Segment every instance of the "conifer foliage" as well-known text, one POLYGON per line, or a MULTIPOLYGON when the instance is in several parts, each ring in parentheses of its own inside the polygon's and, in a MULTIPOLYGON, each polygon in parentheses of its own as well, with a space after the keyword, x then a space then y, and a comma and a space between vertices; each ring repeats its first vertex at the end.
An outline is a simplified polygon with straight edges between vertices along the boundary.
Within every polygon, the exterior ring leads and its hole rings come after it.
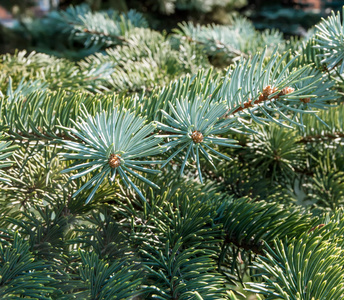
POLYGON ((36 52, 19 51, 0 56, 0 299, 63 299, 241 299, 250 292, 260 299, 344 299, 343 239, 344 168, 343 43, 344 22, 338 12, 320 22, 308 40, 285 41, 278 31, 257 32, 248 20, 236 17, 229 26, 182 24, 169 35, 152 30, 147 20, 138 12, 92 11, 85 5, 51 13, 39 20, 26 21, 11 34, 30 34, 36 42, 36 52))

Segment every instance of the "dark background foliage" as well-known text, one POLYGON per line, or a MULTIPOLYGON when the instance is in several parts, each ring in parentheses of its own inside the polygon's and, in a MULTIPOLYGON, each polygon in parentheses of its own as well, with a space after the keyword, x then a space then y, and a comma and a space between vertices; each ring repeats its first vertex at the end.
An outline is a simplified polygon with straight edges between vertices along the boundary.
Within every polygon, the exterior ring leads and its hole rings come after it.
MULTIPOLYGON (((191 21, 203 24, 213 23, 222 24, 227 24, 231 22, 231 17, 239 13, 245 15, 252 20, 257 29, 277 28, 284 33, 287 38, 292 35, 304 36, 309 28, 320 21, 321 17, 327 16, 331 9, 338 10, 342 4, 342 1, 317 0, 309 1, 282 0, 278 1, 245 0, 235 1, 230 0, 217 2, 210 6, 202 4, 202 1, 164 0, 155 1, 149 0, 142 1, 132 0, 90 0, 86 1, 78 0, 44 1, 27 0, 23 1, 7 1, 1 0, 0 4, 7 12, 1 11, 0 18, 6 24, 11 24, 11 26, 16 26, 17 22, 26 17, 38 18, 44 16, 49 10, 60 9, 65 9, 70 5, 78 5, 84 3, 89 4, 93 10, 106 9, 113 9, 124 12, 133 9, 142 12, 149 22, 151 27, 160 31, 165 30, 169 32, 174 28, 176 28, 178 23, 184 21, 191 21), (12 21, 13 18, 18 21, 12 21)), ((5 27, 0 26, 0 53, 14 52, 14 49, 35 48, 35 40, 28 35, 23 34, 19 37, 12 34, 5 27)))

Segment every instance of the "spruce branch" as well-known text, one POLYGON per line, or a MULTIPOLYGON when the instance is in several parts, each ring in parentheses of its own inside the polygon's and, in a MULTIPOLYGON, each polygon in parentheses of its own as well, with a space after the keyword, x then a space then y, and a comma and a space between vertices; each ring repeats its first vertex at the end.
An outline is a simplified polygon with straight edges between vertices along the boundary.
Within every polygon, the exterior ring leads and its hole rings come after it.
POLYGON ((342 147, 336 145, 337 151, 340 153, 336 155, 325 146, 326 145, 317 145, 317 151, 310 150, 313 160, 313 172, 312 176, 307 177, 303 185, 303 188, 307 195, 304 200, 311 202, 319 211, 324 211, 328 210, 335 211, 342 206, 344 199, 344 173, 343 156, 341 152, 342 147))
POLYGON ((13 206, 24 208, 28 208, 32 205, 41 203, 41 201, 45 201, 59 197, 59 194, 66 189, 65 184, 68 179, 67 175, 61 175, 60 172, 65 166, 56 156, 57 149, 51 148, 47 146, 29 144, 20 148, 14 153, 13 158, 14 166, 7 170, 7 175, 11 177, 12 186, 4 185, 0 185, 1 192, 1 196, 11 202, 13 206), (31 150, 29 151, 25 151, 25 146, 31 150))
POLYGON ((306 143, 325 142, 332 142, 338 144, 342 144, 344 139, 344 104, 339 104, 338 106, 330 108, 325 111, 321 111, 316 115, 309 115, 305 116, 303 120, 305 127, 300 133, 303 137, 301 138, 300 142, 306 143))
POLYGON ((71 167, 63 171, 63 173, 78 170, 82 170, 78 174, 70 176, 70 180, 74 180, 91 172, 94 174, 98 169, 98 172, 77 191, 73 195, 74 197, 85 189, 89 189, 95 186, 86 200, 86 204, 92 199, 95 193, 106 177, 109 177, 109 182, 113 182, 118 173, 127 188, 133 188, 142 199, 146 200, 142 193, 129 177, 136 177, 153 187, 158 188, 158 186, 137 172, 151 173, 154 174, 160 172, 140 165, 149 165, 161 163, 162 162, 153 160, 141 161, 137 159, 158 154, 162 150, 159 145, 160 139, 151 134, 156 127, 152 124, 144 125, 145 119, 141 117, 136 117, 134 113, 116 108, 107 112, 103 111, 92 117, 84 107, 82 111, 83 117, 74 123, 76 128, 70 128, 70 132, 79 138, 81 142, 63 141, 65 149, 75 151, 75 153, 63 153, 62 156, 71 160, 76 160, 76 163, 71 167))
POLYGON ((55 207, 31 205, 31 211, 27 210, 15 216, 6 218, 8 228, 14 229, 24 238, 28 241, 30 252, 39 260, 44 260, 46 265, 50 267, 63 267, 67 262, 67 253, 66 238, 65 234, 69 228, 70 224, 69 225, 70 218, 64 214, 63 207, 55 207))
POLYGON ((227 104, 229 108, 225 116, 227 118, 234 114, 243 116, 248 115, 255 121, 260 124, 266 124, 269 122, 274 122, 282 126, 291 127, 283 122, 285 121, 291 124, 299 126, 303 126, 302 119, 302 114, 315 114, 314 109, 325 109, 330 106, 328 102, 338 98, 335 91, 331 90, 335 83, 318 71, 314 71, 311 66, 307 65, 296 69, 291 67, 297 57, 288 60, 288 51, 282 57, 275 50, 272 56, 265 60, 266 50, 261 54, 255 55, 251 60, 242 59, 234 66, 233 70, 229 69, 220 92, 223 98, 227 100, 227 104))
MULTIPOLYGON (((321 63, 326 63, 328 69, 330 70, 336 67, 339 67, 339 73, 343 73, 344 67, 344 44, 343 40, 344 36, 344 20, 341 20, 340 12, 337 12, 337 16, 332 10, 331 16, 326 19, 322 19, 322 22, 318 25, 316 25, 317 30, 315 38, 316 45, 314 47, 321 50, 323 53, 319 55, 322 59, 321 63)), ((343 6, 342 12, 344 12, 344 8, 343 6)))
POLYGON ((128 90, 130 92, 142 91, 142 88, 149 92, 155 87, 159 85, 167 84, 173 79, 182 74, 190 72, 190 69, 198 69, 200 65, 207 65, 205 59, 201 57, 195 57, 194 52, 197 51, 185 43, 177 45, 165 35, 147 28, 135 28, 131 32, 126 41, 121 45, 114 48, 107 48, 104 53, 97 53, 86 58, 78 63, 82 70, 86 70, 94 68, 98 69, 102 66, 107 64, 112 66, 113 71, 105 84, 108 89, 120 91, 128 90), (197 64, 193 61, 196 60, 197 64), (180 49, 185 51, 179 51, 180 49))
POLYGON ((87 5, 82 5, 75 7, 70 7, 64 12, 59 13, 55 12, 49 17, 57 20, 66 27, 63 29, 70 34, 70 38, 83 43, 86 48, 96 45, 99 47, 116 45, 126 41, 125 37, 134 27, 147 27, 147 23, 141 14, 131 9, 127 14, 120 14, 114 11, 108 11, 92 12, 87 5))
POLYGON ((339 299, 343 298, 344 292, 344 285, 342 281, 343 273, 343 249, 328 240, 328 236, 324 235, 328 226, 318 226, 311 231, 306 232, 299 237, 291 240, 276 240, 273 248, 267 246, 266 257, 261 256, 254 264, 259 272, 258 276, 262 278, 264 282, 248 283, 248 290, 264 295, 268 299, 298 299, 300 298, 308 300, 315 299, 339 299))
POLYGON ((14 162, 8 159, 13 155, 15 149, 17 149, 17 146, 13 145, 11 147, 11 142, 7 142, 3 141, 3 137, 0 136, 0 182, 3 182, 11 185, 11 181, 12 177, 5 173, 7 172, 1 169, 9 168, 13 163, 14 162))
POLYGON ((80 279, 83 284, 81 287, 81 291, 77 292, 78 296, 83 298, 90 297, 94 299, 126 299, 137 296, 141 293, 138 289, 142 280, 140 277, 140 272, 135 269, 135 264, 128 265, 123 261, 115 261, 110 264, 98 257, 96 253, 88 253, 80 250, 79 253, 82 265, 79 267, 80 279))
POLYGON ((271 183, 273 181, 281 182, 279 181, 289 182, 296 176, 298 170, 303 170, 306 166, 306 150, 304 146, 299 143, 299 137, 296 132, 287 128, 282 128, 274 123, 269 126, 257 126, 256 130, 259 134, 248 136, 248 142, 244 150, 246 159, 250 161, 250 165, 256 169, 260 169, 260 174, 271 179, 271 183))
POLYGON ((2 101, 2 105, 3 109, 1 113, 0 128, 7 133, 13 138, 23 142, 40 141, 43 143, 56 143, 56 140, 62 138, 69 139, 74 138, 59 127, 70 127, 74 125, 71 120, 75 120, 80 114, 79 106, 82 104, 88 108, 90 113, 94 114, 101 107, 107 109, 112 106, 117 99, 109 95, 109 96, 92 95, 80 92, 70 93, 60 90, 55 92, 48 91, 44 93, 36 91, 26 95, 21 94, 13 98, 5 97, 2 101))
POLYGON ((128 228, 119 223, 115 218, 116 216, 111 209, 105 208, 105 207, 96 211, 91 211, 90 216, 85 216, 84 220, 86 224, 80 224, 81 226, 75 229, 76 236, 69 242, 77 246, 82 250, 95 252, 99 257, 109 261, 113 261, 124 258, 128 261, 130 260, 129 256, 134 256, 134 251, 130 246, 128 228))
POLYGON ((275 30, 266 30, 262 33, 256 31, 252 23, 244 17, 234 17, 232 23, 233 24, 227 26, 214 24, 205 26, 195 25, 190 22, 188 23, 184 22, 178 25, 180 29, 175 30, 176 36, 180 38, 185 39, 191 43, 195 43, 199 47, 201 47, 209 56, 213 58, 213 63, 219 63, 222 65, 228 61, 235 61, 242 57, 247 57, 252 54, 264 49, 265 46, 269 47, 269 54, 277 45, 283 50, 284 44, 281 33, 275 30))
POLYGON ((155 196, 147 210, 147 216, 143 225, 139 223, 135 224, 135 232, 132 236, 132 240, 139 245, 148 282, 147 291, 152 298, 167 299, 191 299, 196 293, 207 299, 225 299, 224 278, 216 270, 216 263, 215 259, 219 250, 218 244, 222 237, 220 226, 213 223, 213 218, 216 214, 214 209, 215 205, 211 204, 207 195, 203 195, 202 199, 196 199, 196 195, 190 195, 190 189, 173 192, 173 188, 167 190, 164 194, 155 196))
POLYGON ((144 265, 147 272, 148 279, 153 280, 155 284, 148 287, 147 289, 151 294, 151 298, 164 299, 226 299, 226 295, 224 286, 225 278, 215 271, 216 266, 215 262, 207 252, 201 249, 197 249, 195 246, 191 246, 186 249, 182 247, 183 243, 179 241, 172 247, 168 241, 162 251, 152 248, 147 251, 142 251, 143 257, 145 258, 144 265))
POLYGON ((0 245, 0 296, 4 299, 12 299, 26 297, 48 300, 52 298, 50 296, 55 290, 52 285, 55 281, 52 276, 52 272, 48 270, 42 261, 37 261, 30 252, 28 243, 16 232, 13 236, 13 241, 12 245, 8 245, 3 239, 0 245))
POLYGON ((325 66, 326 65, 321 62, 320 54, 321 56, 322 51, 319 49, 314 46, 316 46, 316 42, 314 39, 314 33, 310 39, 299 44, 295 51, 296 54, 299 55, 296 61, 295 60, 295 65, 296 67, 310 64, 314 64, 315 67, 319 70, 324 71, 328 71, 325 66))
POLYGON ((186 153, 181 167, 180 174, 182 174, 190 156, 195 160, 200 180, 203 184, 200 166, 200 153, 213 165, 213 154, 225 159, 230 160, 230 158, 213 149, 211 145, 220 145, 230 147, 237 147, 236 140, 217 137, 216 135, 228 131, 231 126, 233 119, 226 120, 220 119, 226 109, 225 103, 212 101, 209 97, 205 101, 201 98, 188 99, 176 100, 176 109, 170 103, 170 108, 173 113, 172 116, 164 111, 162 111, 168 125, 158 122, 158 128, 170 134, 163 134, 158 136, 171 140, 165 144, 166 150, 177 148, 166 161, 163 166, 170 162, 178 154, 185 149, 186 153))
POLYGON ((57 90, 62 89, 77 92, 77 90, 83 90, 91 92, 102 93, 108 89, 103 86, 108 81, 113 70, 113 65, 107 63, 89 68, 79 63, 78 64, 63 58, 58 58, 45 54, 33 51, 29 53, 25 50, 18 51, 13 55, 4 55, 0 56, 0 70, 2 71, 0 75, 0 84, 11 99, 15 99, 21 95, 25 96, 38 91, 45 92, 48 88, 51 90, 57 90))
POLYGON ((260 254, 263 254, 264 242, 271 245, 276 238, 284 239, 287 236, 291 238, 300 236, 305 231, 311 229, 316 220, 310 218, 309 214, 303 214, 302 210, 295 208, 290 210, 286 207, 273 203, 268 203, 264 201, 255 202, 242 198, 226 205, 225 212, 220 220, 226 233, 225 243, 231 243, 240 248, 260 254))

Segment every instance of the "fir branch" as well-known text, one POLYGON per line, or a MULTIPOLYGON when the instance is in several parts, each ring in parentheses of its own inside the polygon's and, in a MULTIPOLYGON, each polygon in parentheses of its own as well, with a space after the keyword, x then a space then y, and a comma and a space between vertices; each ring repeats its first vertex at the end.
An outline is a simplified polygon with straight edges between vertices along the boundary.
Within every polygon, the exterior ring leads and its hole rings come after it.
POLYGON ((256 31, 252 23, 248 20, 242 17, 234 17, 231 25, 226 26, 213 24, 206 26, 195 25, 191 23, 186 23, 186 22, 179 24, 180 29, 176 30, 175 31, 176 36, 184 39, 201 47, 207 54, 213 58, 213 63, 217 63, 223 65, 228 61, 235 61, 242 57, 246 57, 259 51, 263 50, 266 45, 269 49, 269 55, 278 45, 283 52, 284 44, 281 33, 275 30, 266 30, 262 33, 256 31))
POLYGON ((316 220, 311 220, 310 215, 304 214, 298 209, 290 211, 282 206, 273 203, 269 204, 264 201, 256 202, 251 202, 246 199, 241 199, 232 202, 226 206, 226 211, 221 219, 226 235, 225 243, 233 243, 236 247, 262 254, 265 246, 264 242, 271 245, 276 238, 284 239, 287 235, 290 238, 299 236, 305 231, 310 229, 316 220))
POLYGON ((73 196, 75 196, 85 189, 89 189, 95 186, 86 200, 86 204, 92 199, 95 193, 104 180, 107 176, 112 183, 118 173, 126 187, 132 187, 144 201, 146 200, 141 192, 132 181, 130 177, 134 176, 154 187, 157 188, 155 184, 138 173, 138 172, 157 173, 158 171, 139 166, 161 163, 161 161, 138 161, 139 158, 156 155, 162 151, 159 145, 160 139, 150 135, 156 127, 152 124, 144 125, 145 119, 141 117, 137 117, 132 113, 125 111, 121 111, 118 107, 108 112, 103 111, 92 117, 84 107, 82 112, 84 118, 79 118, 78 122, 75 122, 75 128, 70 128, 71 132, 84 142, 78 142, 64 141, 65 148, 77 153, 65 153, 61 154, 67 159, 86 162, 76 164, 69 168, 63 171, 63 173, 81 169, 82 171, 75 175, 70 176, 72 180, 81 177, 100 168, 100 173, 98 173, 78 190, 73 196))
POLYGON ((1 169, 9 168, 13 163, 14 162, 8 159, 13 155, 15 149, 17 149, 17 146, 13 145, 11 147, 11 142, 6 142, 2 140, 4 138, 0 136, 0 178, 0 182, 3 182, 7 184, 11 184, 11 181, 12 177, 7 174, 2 170, 1 169))
MULTIPOLYGON (((316 26, 318 30, 316 34, 315 40, 316 44, 314 47, 319 49, 324 52, 318 56, 323 58, 321 62, 327 64, 327 69, 332 69, 340 65, 339 73, 343 73, 344 67, 343 43, 344 29, 344 20, 341 20, 341 16, 339 11, 336 16, 333 10, 331 16, 326 19, 323 19, 321 23, 316 26)), ((343 10, 344 13, 344 7, 343 10)))
POLYGON ((260 272, 257 276, 261 276, 264 282, 249 283, 249 290, 263 295, 270 299, 296 299, 301 297, 307 300, 316 298, 320 299, 329 297, 335 299, 339 299, 343 297, 344 286, 341 279, 343 275, 343 250, 334 243, 330 243, 329 236, 334 233, 335 238, 337 229, 333 228, 334 223, 339 222, 333 218, 329 224, 325 226, 318 226, 311 231, 303 233, 300 237, 284 241, 280 240, 274 241, 274 248, 267 248, 265 257, 260 256, 258 260, 254 264, 260 272), (324 279, 326 275, 327 280, 324 279))
POLYGON ((328 133, 308 135, 303 137, 300 139, 300 143, 306 143, 304 144, 313 143, 317 143, 322 142, 333 141, 335 142, 344 139, 344 133, 342 132, 331 132, 333 133, 328 133))
POLYGON ((79 251, 82 263, 79 269, 80 274, 80 278, 84 285, 78 293, 77 291, 77 295, 84 298, 89 297, 96 299, 111 299, 118 298, 122 299, 134 297, 140 294, 138 290, 142 279, 140 279, 140 273, 135 269, 135 265, 128 265, 124 262, 116 261, 109 264, 105 261, 101 259, 94 253, 88 253, 81 251, 79 251))
POLYGON ((0 285, 0 296, 3 298, 14 298, 29 297, 50 300, 50 296, 54 289, 51 285, 55 281, 52 277, 52 273, 48 270, 42 261, 36 261, 30 252, 28 243, 21 238, 18 233, 14 233, 12 245, 0 244, 0 272, 1 276, 0 285))
POLYGON ((256 122, 262 124, 267 124, 267 122, 274 122, 282 126, 289 127, 283 123, 285 121, 298 126, 303 126, 302 121, 303 114, 312 114, 314 109, 325 109, 329 107, 328 101, 332 101, 338 97, 332 89, 334 85, 333 81, 327 78, 321 73, 313 70, 311 66, 306 66, 295 69, 288 70, 297 58, 295 57, 287 62, 288 52, 281 57, 276 52, 264 62, 265 52, 260 55, 256 55, 250 60, 241 59, 233 68, 228 70, 226 77, 219 93, 227 102, 229 108, 224 117, 229 117, 234 114, 243 116, 248 115, 256 122), (275 118, 274 114, 280 118, 275 118), (256 116, 257 113, 261 114, 256 116))

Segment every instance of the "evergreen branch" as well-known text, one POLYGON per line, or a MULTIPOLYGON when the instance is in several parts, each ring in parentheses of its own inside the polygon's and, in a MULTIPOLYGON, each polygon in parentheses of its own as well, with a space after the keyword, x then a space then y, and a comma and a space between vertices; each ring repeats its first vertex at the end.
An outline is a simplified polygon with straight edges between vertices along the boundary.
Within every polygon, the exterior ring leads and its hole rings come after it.
POLYGON ((7 96, 11 99, 15 99, 21 95, 25 96, 30 94, 35 91, 41 90, 42 93, 48 88, 52 90, 57 90, 61 89, 70 90, 77 92, 78 89, 95 92, 103 92, 107 90, 103 85, 107 82, 113 70, 113 65, 106 63, 96 67, 87 68, 87 66, 81 67, 75 63, 65 59, 61 59, 41 53, 31 52, 29 54, 24 50, 11 55, 4 55, 0 57, 0 70, 2 71, 0 77, 0 84, 6 92, 7 96))
POLYGON ((265 52, 261 55, 256 55, 250 60, 241 59, 235 66, 233 70, 229 70, 225 79, 220 93, 227 102, 229 108, 225 116, 246 114, 253 118, 256 122, 263 124, 271 121, 284 126, 282 122, 286 121, 294 125, 303 126, 302 121, 302 115, 305 114, 313 113, 314 109, 325 109, 330 106, 328 102, 338 97, 332 89, 334 82, 326 77, 318 71, 314 71, 310 66, 305 66, 289 71, 290 66, 294 63, 296 57, 286 62, 288 53, 285 53, 281 58, 276 52, 264 63, 265 52), (262 116, 256 116, 255 112, 259 112, 262 116), (275 119, 274 114, 280 117, 280 119, 275 119))
MULTIPOLYGON (((323 58, 321 62, 327 64, 327 68, 331 70, 332 69, 340 65, 339 73, 343 73, 344 67, 344 56, 343 52, 344 46, 343 42, 344 32, 344 20, 341 20, 341 16, 339 11, 336 16, 333 10, 331 16, 326 19, 322 19, 322 22, 316 26, 318 30, 315 38, 316 44, 314 47, 319 49, 324 52, 319 56, 323 58)), ((344 13, 344 7, 343 10, 344 13)))
POLYGON ((263 176, 270 178, 271 182, 288 182, 295 178, 297 171, 306 169, 306 150, 304 146, 299 143, 299 137, 296 132, 287 128, 282 128, 276 124, 273 124, 269 126, 257 126, 256 130, 259 134, 249 136, 243 152, 247 160, 250 161, 250 165, 260 172, 263 176))
POLYGON ((175 30, 176 36, 184 38, 190 42, 201 46, 208 55, 213 57, 220 56, 223 65, 228 59, 234 61, 240 57, 246 57, 249 55, 261 50, 266 46, 268 46, 270 50, 279 45, 281 50, 283 47, 283 42, 282 35, 276 31, 271 31, 267 30, 262 33, 256 31, 252 23, 245 18, 237 17, 233 19, 232 24, 226 26, 213 24, 206 26, 195 25, 186 22, 179 24, 180 29, 175 30))
MULTIPOLYGON (((161 148, 159 145, 160 139, 150 135, 156 127, 152 124, 144 125, 145 119, 141 117, 137 117, 132 113, 125 111, 120 111, 118 107, 108 112, 103 111, 92 117, 84 107, 83 112, 83 118, 79 118, 79 121, 75 123, 75 128, 69 130, 83 142, 78 142, 64 141, 66 149, 76 151, 73 153, 65 153, 61 154, 67 159, 76 160, 77 164, 63 171, 64 173, 76 170, 82 170, 78 174, 70 177, 72 180, 97 170, 101 170, 80 188, 73 196, 75 196, 85 189, 89 189, 93 186, 95 186, 86 200, 86 204, 90 201, 95 193, 107 176, 112 183, 118 173, 126 186, 134 189, 144 201, 146 200, 140 191, 128 176, 135 176, 154 186, 154 184, 131 169, 138 168, 141 163, 138 158, 155 155, 161 152, 161 148), (82 160, 87 161, 84 163, 78 163, 82 160)), ((148 161, 152 164, 161 163, 158 161, 148 161)), ((145 169, 141 168, 140 171, 149 172, 149 169, 145 169)))
POLYGON ((17 205, 22 208, 27 208, 33 205, 34 202, 39 203, 43 200, 46 201, 50 198, 58 198, 60 193, 66 189, 65 183, 67 180, 67 176, 59 174, 64 166, 56 157, 56 149, 45 148, 45 145, 30 145, 25 147, 31 150, 27 152, 23 152, 24 148, 20 148, 13 156, 14 167, 7 169, 7 175, 12 178, 12 186, 1 185, 1 197, 11 202, 13 206, 17 205))
POLYGON ((310 115, 304 117, 303 122, 307 126, 300 132, 303 136, 299 142, 308 143, 319 141, 332 141, 339 144, 342 142, 344 135, 344 122, 343 118, 344 112, 344 105, 340 104, 339 106, 331 108, 326 111, 321 111, 316 115, 312 116, 310 115))
POLYGON ((140 13, 134 11, 130 11, 126 14, 121 14, 121 15, 114 11, 100 12, 91 12, 87 5, 75 7, 69 7, 66 12, 58 13, 54 13, 49 16, 48 17, 58 20, 62 26, 65 26, 64 30, 70 33, 70 36, 77 41, 82 41, 87 48, 93 45, 101 46, 111 46, 119 44, 126 40, 125 36, 135 27, 147 27, 147 22, 140 13))
MULTIPOLYGON (((211 40, 206 41, 202 41, 195 39, 192 38, 188 36, 186 38, 188 42, 192 42, 202 46, 208 46, 208 44, 210 41, 211 40)), ((239 50, 233 48, 229 46, 228 45, 229 50, 228 51, 232 53, 235 56, 240 56, 247 57, 247 54, 244 53, 239 50)), ((226 46, 224 43, 218 40, 216 40, 215 43, 215 47, 217 51, 219 51, 223 50, 226 46)))
POLYGON ((38 90, 27 95, 20 95, 11 100, 8 96, 2 100, 2 118, 0 122, 0 128, 9 134, 15 139, 33 141, 31 140, 53 141, 62 137, 68 139, 73 138, 61 130, 61 126, 66 127, 74 126, 71 120, 75 120, 80 114, 79 106, 83 104, 94 114, 100 107, 107 108, 113 106, 115 100, 113 97, 95 96, 85 93, 72 93, 70 94, 64 91, 40 93, 38 90))
POLYGON ((173 248, 167 243, 162 252, 151 248, 149 252, 142 251, 145 258, 144 265, 148 274, 148 279, 154 280, 155 286, 151 286, 147 289, 152 293, 150 297, 160 299, 193 299, 197 294, 200 299, 226 299, 224 284, 225 282, 223 277, 215 271, 215 262, 206 251, 193 247, 189 247, 183 250, 182 242, 178 241, 173 248), (154 269, 160 269, 156 272, 154 269))
POLYGON ((22 212, 22 214, 15 217, 7 217, 8 227, 16 228, 20 235, 27 238, 30 248, 31 253, 35 255, 36 259, 45 260, 47 265, 59 264, 63 264, 67 263, 65 236, 64 235, 68 228, 68 217, 64 214, 63 207, 58 207, 57 209, 53 209, 46 207, 42 208, 38 206, 32 206, 35 212, 22 212))
POLYGON ((174 46, 171 40, 167 38, 164 34, 145 28, 135 28, 131 32, 126 41, 123 45, 113 48, 106 49, 104 53, 97 53, 84 59, 84 60, 78 63, 81 68, 86 70, 94 68, 98 69, 103 65, 107 64, 113 66, 113 71, 107 83, 105 84, 108 89, 121 91, 126 90, 132 92, 141 91, 142 89, 151 90, 158 85, 168 84, 173 79, 179 75, 198 69, 200 65, 207 65, 205 58, 193 56, 196 50, 185 44, 174 46))
POLYGON ((343 205, 344 197, 344 183, 343 160, 343 155, 341 154, 336 157, 334 157, 332 153, 326 149, 315 154, 319 157, 313 157, 316 163, 312 176, 304 182, 304 189, 308 195, 304 199, 310 201, 319 210, 330 210, 334 211, 343 205))
POLYGON ((274 242, 274 248, 267 247, 265 253, 265 257, 260 256, 254 264, 256 268, 260 271, 257 275, 263 279, 263 283, 249 283, 249 290, 262 294, 268 299, 295 299, 302 298, 307 300, 314 299, 339 299, 343 297, 344 293, 344 286, 342 282, 343 272, 343 249, 330 242, 329 237, 333 232, 335 237, 337 229, 331 229, 332 225, 338 221, 332 219, 330 224, 315 227, 310 231, 304 233, 297 238, 286 241, 278 240, 274 242))
POLYGON ((295 60, 295 65, 296 67, 301 65, 301 66, 310 64, 314 64, 317 68, 318 69, 322 71, 328 71, 324 64, 320 62, 322 61, 319 57, 323 52, 318 48, 315 47, 316 45, 314 38, 310 38, 307 42, 302 42, 296 50, 296 54, 299 55, 296 61, 295 60))
POLYGON ((221 220, 226 234, 225 243, 232 243, 237 247, 252 251, 259 254, 263 254, 264 242, 271 245, 276 238, 284 239, 287 236, 291 238, 300 236, 304 231, 310 230, 315 221, 310 219, 310 215, 302 214, 297 208, 291 211, 281 205, 265 203, 265 201, 255 202, 251 202, 246 199, 241 199, 228 204, 221 220))
POLYGON ((138 289, 142 280, 140 277, 140 272, 135 269, 135 265, 126 265, 125 262, 115 261, 110 264, 98 257, 96 253, 88 253, 81 251, 79 251, 82 263, 79 269, 80 274, 80 278, 84 285, 81 289, 83 291, 76 294, 80 297, 91 297, 94 299, 115 299, 113 298, 125 299, 136 296, 140 293, 138 289))
POLYGON ((30 252, 28 243, 21 238, 18 233, 15 233, 13 239, 13 245, 0 244, 0 295, 3 299, 7 298, 10 299, 26 297, 36 298, 50 300, 50 296, 54 289, 51 285, 55 281, 52 277, 52 273, 46 269, 46 267, 42 261, 36 261, 30 252))
POLYGON ((303 143, 307 144, 310 143, 316 143, 321 142, 332 141, 336 142, 336 141, 344 139, 344 133, 342 132, 332 132, 332 133, 314 134, 305 136, 301 138, 300 142, 303 143))
MULTIPOLYGON (((1 169, 8 168, 13 164, 13 161, 10 161, 8 158, 13 155, 14 150, 18 147, 11 145, 11 142, 7 142, 0 140, 0 177, 0 182, 3 182, 7 184, 11 184, 11 181, 12 177, 7 174, 2 170, 1 169)), ((1 135, 0 139, 2 139, 1 135)))
MULTIPOLYGON (((234 119, 224 120, 220 119, 226 109, 225 103, 214 101, 209 97, 203 100, 201 97, 194 97, 190 99, 186 98, 175 102, 176 109, 170 103, 170 109, 173 113, 173 117, 166 112, 162 110, 164 116, 168 125, 158 122, 158 128, 166 132, 171 132, 175 134, 164 134, 159 136, 171 139, 165 144, 166 150, 179 147, 166 161, 163 166, 169 162, 180 152, 185 148, 187 150, 181 170, 181 175, 190 155, 196 161, 196 165, 199 170, 198 174, 201 182, 203 182, 200 170, 199 152, 210 162, 212 162, 212 155, 205 150, 209 150, 222 158, 231 159, 211 148, 209 145, 221 145, 231 147, 237 147, 235 140, 222 138, 215 136, 215 134, 228 131, 232 124, 234 119)), ((208 77, 211 75, 208 72, 208 77)))
POLYGON ((101 258, 112 261, 125 258, 129 261, 129 256, 133 256, 133 249, 131 249, 129 242, 129 235, 125 227, 116 221, 112 212, 105 208, 97 212, 92 211, 90 216, 85 218, 85 222, 88 222, 87 226, 82 223, 80 227, 75 229, 77 236, 69 242, 77 245, 81 249, 85 251, 93 251, 101 258))
POLYGON ((221 238, 222 234, 219 226, 212 223, 212 219, 215 215, 214 206, 209 202, 210 198, 205 196, 201 202, 187 195, 188 191, 178 194, 168 191, 164 195, 158 196, 152 199, 144 224, 137 224, 132 238, 140 247, 143 259, 143 265, 146 271, 147 280, 150 284, 147 288, 150 297, 162 299, 191 299, 197 292, 202 298, 217 299, 225 299, 224 278, 216 270, 215 258, 218 251, 218 243, 221 238))

